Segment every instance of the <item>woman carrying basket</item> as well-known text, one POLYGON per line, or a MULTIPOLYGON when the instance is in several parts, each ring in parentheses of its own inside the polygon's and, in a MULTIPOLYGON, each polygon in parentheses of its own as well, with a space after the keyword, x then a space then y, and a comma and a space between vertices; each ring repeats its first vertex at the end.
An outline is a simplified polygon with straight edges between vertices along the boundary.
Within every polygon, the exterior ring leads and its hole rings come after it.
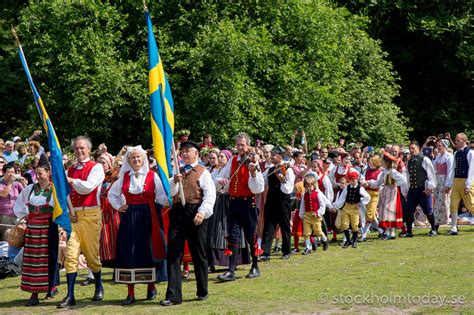
POLYGON ((57 269, 58 253, 58 244, 59 240, 58 227, 52 220, 54 201, 52 194, 52 187, 50 183, 50 170, 48 165, 40 165, 36 167, 37 183, 28 185, 20 194, 15 203, 14 210, 15 215, 20 218, 27 216, 27 227, 25 233, 25 241, 23 257, 21 284, 21 290, 28 292, 32 294, 26 305, 27 306, 36 306, 39 302, 38 293, 47 293, 47 297, 51 297, 57 294, 57 290, 55 286, 57 269))

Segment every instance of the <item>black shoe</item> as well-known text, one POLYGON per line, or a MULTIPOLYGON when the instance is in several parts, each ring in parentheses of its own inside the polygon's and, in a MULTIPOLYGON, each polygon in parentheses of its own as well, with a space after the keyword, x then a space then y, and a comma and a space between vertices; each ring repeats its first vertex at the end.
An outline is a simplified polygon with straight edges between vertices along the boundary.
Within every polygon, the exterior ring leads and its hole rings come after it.
POLYGON ((259 262, 266 262, 270 260, 270 255, 264 255, 266 254, 259 256, 258 259, 259 262))
POLYGON ((197 299, 199 301, 204 301, 208 299, 210 297, 207 295, 203 296, 198 296, 197 299))
POLYGON ((70 298, 68 295, 67 297, 63 299, 63 301, 56 307, 59 308, 67 308, 71 306, 75 306, 76 304, 76 300, 74 298, 70 298))
POLYGON ((135 303, 136 301, 135 297, 127 296, 127 298, 122 302, 122 306, 125 306, 130 305, 135 303))
POLYGON ((52 298, 58 294, 59 292, 60 291, 56 288, 52 289, 54 290, 51 290, 46 294, 45 299, 52 298))
POLYGON ((158 303, 162 306, 167 306, 178 305, 182 303, 180 302, 175 302, 168 300, 163 300, 158 303))
POLYGON ((456 231, 450 230, 448 233, 448 235, 458 235, 458 231, 456 231))
POLYGON ((392 235, 390 236, 389 237, 390 240, 395 240, 396 238, 396 236, 394 235, 392 235))
POLYGON ((404 233, 400 233, 399 237, 404 238, 412 238, 413 236, 413 234, 409 232, 402 232, 404 233))
POLYGON ((39 302, 38 298, 30 298, 25 305, 26 307, 30 307, 35 306, 39 304, 39 302))
POLYGON ((301 251, 297 248, 295 248, 290 252, 293 254, 299 253, 301 251))
POLYGON ((312 251, 316 251, 317 249, 317 244, 316 243, 312 243, 312 251))
POLYGON ((322 242, 323 246, 323 251, 326 251, 327 250, 329 246, 329 242, 327 240, 322 242))
POLYGON ((313 250, 309 248, 305 248, 305 249, 302 253, 302 255, 307 255, 311 253, 312 251, 313 250))
POLYGON ((357 242, 353 242, 352 244, 352 248, 357 248, 357 242))
POLYGON ((431 230, 427 235, 430 237, 436 237, 437 236, 437 232, 435 230, 431 230))
MULTIPOLYGON (((233 281, 237 278, 235 278, 235 274, 232 272, 228 271, 223 274, 218 276, 217 279, 223 282, 226 282, 233 281)), ((167 301, 166 299, 165 301, 167 301)), ((161 302, 160 303, 161 305, 161 302)))
POLYGON ((87 286, 93 284, 95 284, 95 279, 88 277, 87 276, 86 280, 84 280, 81 284, 81 286, 87 286))
POLYGON ((281 247, 279 247, 275 246, 273 250, 273 253, 277 253, 281 251, 281 247))
POLYGON ((288 260, 291 256, 291 255, 289 252, 288 254, 282 255, 281 259, 286 260, 288 260))
POLYGON ((99 288, 95 290, 94 297, 93 295, 92 301, 101 301, 103 300, 104 290, 103 288, 99 288))
POLYGON ((384 240, 385 238, 385 234, 383 233, 379 233, 378 235, 378 239, 384 240))
POLYGON ((154 289, 150 291, 147 291, 147 295, 146 300, 154 300, 156 298, 157 294, 157 290, 155 289, 154 289))
POLYGON ((245 277, 248 278, 256 278, 260 276, 260 272, 258 268, 256 267, 252 267, 249 272, 245 277))
POLYGON ((344 241, 342 248, 348 248, 351 244, 351 242, 350 241, 346 241, 345 243, 344 241))
POLYGON ((216 271, 216 270, 215 266, 211 265, 209 267, 209 273, 215 273, 216 271))

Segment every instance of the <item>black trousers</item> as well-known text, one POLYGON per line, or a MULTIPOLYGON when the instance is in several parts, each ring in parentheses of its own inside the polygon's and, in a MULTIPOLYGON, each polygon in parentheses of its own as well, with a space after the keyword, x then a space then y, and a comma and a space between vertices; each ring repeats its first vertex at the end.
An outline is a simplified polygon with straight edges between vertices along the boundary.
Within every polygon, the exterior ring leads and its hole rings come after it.
POLYGON ((180 204, 174 204, 169 213, 168 248, 167 255, 168 288, 166 294, 166 299, 178 303, 182 303, 182 294, 181 263, 184 250, 185 239, 187 240, 192 258, 196 280, 197 292, 197 296, 206 296, 208 293, 208 263, 206 253, 206 239, 208 219, 205 219, 201 225, 196 226, 193 221, 200 204, 188 204, 184 207, 180 204))
POLYGON ((282 233, 282 254, 285 255, 290 254, 291 238, 291 229, 290 224, 291 208, 290 195, 284 194, 273 194, 269 192, 266 201, 264 215, 264 229, 262 239, 262 247, 265 255, 269 255, 274 237, 276 226, 279 225, 282 233))

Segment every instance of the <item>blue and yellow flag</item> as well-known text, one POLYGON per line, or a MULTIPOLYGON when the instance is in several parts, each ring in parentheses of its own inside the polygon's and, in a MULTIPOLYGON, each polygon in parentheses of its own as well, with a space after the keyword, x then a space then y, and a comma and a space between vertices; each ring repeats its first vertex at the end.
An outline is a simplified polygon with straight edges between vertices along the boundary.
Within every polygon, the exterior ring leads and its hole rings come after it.
POLYGON ((52 183, 54 202, 53 221, 64 229, 69 237, 71 230, 71 225, 67 208, 67 197, 70 191, 63 165, 61 148, 52 124, 47 113, 40 96, 34 84, 20 43, 17 40, 19 55, 35 100, 36 105, 45 130, 47 135, 50 154, 50 158, 52 178, 53 183, 52 183))
POLYGON ((148 49, 149 71, 149 86, 151 114, 151 124, 154 152, 159 176, 166 192, 171 202, 169 179, 172 175, 171 154, 173 140, 174 124, 174 106, 170 88, 159 54, 153 31, 151 19, 148 11, 146 8, 145 13, 148 31, 148 49))

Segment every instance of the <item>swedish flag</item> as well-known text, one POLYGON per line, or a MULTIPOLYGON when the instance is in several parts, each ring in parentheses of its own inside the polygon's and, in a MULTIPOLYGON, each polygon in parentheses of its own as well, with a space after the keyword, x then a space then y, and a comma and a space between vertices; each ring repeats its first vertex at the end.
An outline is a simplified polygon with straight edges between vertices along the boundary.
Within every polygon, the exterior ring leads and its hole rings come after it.
POLYGON ((158 173, 166 193, 170 197, 169 177, 172 176, 171 153, 174 128, 174 106, 170 88, 159 54, 153 31, 151 19, 148 11, 146 8, 145 13, 148 31, 148 49, 149 71, 149 87, 151 111, 151 126, 154 150, 155 158, 157 162, 158 173))
POLYGON ((70 192, 70 188, 67 182, 65 171, 64 172, 61 148, 54 129, 44 106, 41 98, 35 86, 28 67, 21 45, 17 39, 17 42, 19 55, 35 100, 36 105, 45 130, 47 135, 50 154, 50 158, 52 178, 52 185, 54 201, 53 221, 64 229, 69 237, 71 230, 71 225, 67 208, 67 197, 70 192))

